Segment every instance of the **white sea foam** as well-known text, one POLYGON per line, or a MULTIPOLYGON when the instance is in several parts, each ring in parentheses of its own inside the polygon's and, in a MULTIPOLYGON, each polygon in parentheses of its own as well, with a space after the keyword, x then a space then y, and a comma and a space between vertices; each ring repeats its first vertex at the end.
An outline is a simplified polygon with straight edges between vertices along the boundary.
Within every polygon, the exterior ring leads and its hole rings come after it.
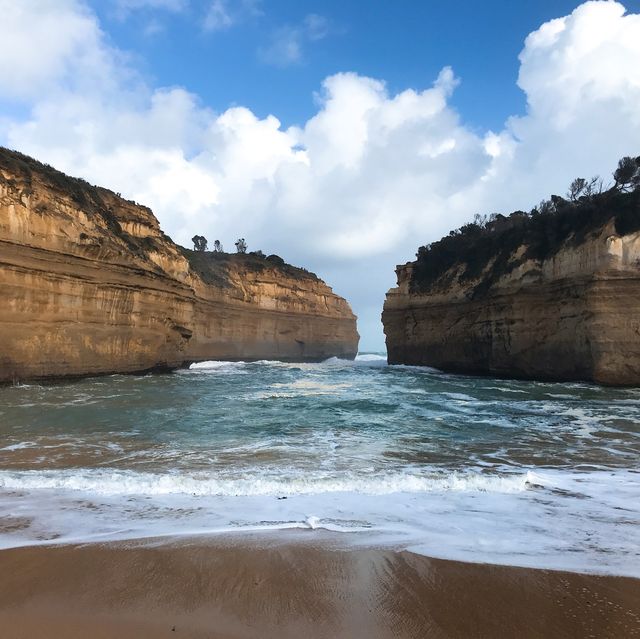
POLYGON ((456 376, 453 374, 445 373, 439 369, 427 366, 410 365, 400 364, 392 364, 394 365, 389 365, 392 370, 405 371, 421 374, 430 375, 436 375, 440 376, 444 378, 451 378, 456 376))
POLYGON ((426 490, 376 493, 349 492, 286 493, 287 483, 278 489, 277 482, 244 495, 216 494, 211 485, 197 493, 189 493, 198 480, 173 477, 173 481, 154 475, 108 474, 74 473, 2 473, 0 508, 5 515, 34 519, 28 529, 0 536, 0 546, 8 547, 34 544, 129 539, 144 537, 291 530, 327 530, 346 535, 344 543, 407 548, 432 556, 464 560, 640 576, 640 550, 634 536, 640 523, 638 474, 629 471, 584 473, 529 471, 513 477, 483 477, 480 473, 431 481, 426 490))
POLYGON ((206 361, 193 363, 189 366, 189 370, 212 372, 221 372, 225 373, 232 372, 238 373, 239 372, 244 372, 243 370, 246 365, 246 363, 242 361, 232 362, 234 361, 220 361, 212 360, 210 361, 206 361))
POLYGON ((364 362, 367 361, 374 362, 381 361, 386 362, 388 356, 377 353, 360 353, 356 356, 355 361, 360 361, 364 362))
POLYGON ((327 396, 327 395, 336 396, 342 391, 351 387, 351 385, 346 383, 328 383, 316 380, 309 379, 305 380, 299 380, 289 383, 274 383, 269 390, 258 392, 255 396, 256 399, 306 397, 322 395, 327 396))
POLYGON ((476 401, 474 397, 472 397, 466 394, 460 393, 451 392, 447 393, 444 393, 444 396, 457 401, 472 402, 476 401))
POLYGON ((5 447, 0 448, 0 451, 8 451, 8 452, 25 449, 35 446, 35 442, 25 441, 27 442, 22 442, 5 446, 5 447))
POLYGON ((519 389, 511 388, 507 386, 483 386, 484 390, 494 390, 502 392, 516 393, 521 394, 527 394, 527 391, 523 389, 519 389))
POLYGON ((508 475, 492 475, 476 473, 419 474, 401 473, 380 473, 367 477, 360 472, 335 477, 315 473, 298 473, 292 477, 282 476, 265 477, 264 471, 243 471, 243 478, 231 478, 209 474, 143 473, 133 471, 93 469, 0 471, 0 488, 7 490, 56 490, 75 491, 105 496, 150 495, 235 496, 315 495, 330 493, 354 493, 372 495, 387 495, 396 493, 467 492, 486 492, 507 493, 523 491, 534 485, 544 485, 544 479, 530 472, 508 475))
POLYGON ((336 357, 331 357, 321 362, 312 363, 296 362, 286 362, 275 360, 258 360, 250 362, 242 361, 223 361, 214 360, 192 363, 187 370, 205 372, 245 372, 244 368, 248 365, 309 370, 309 371, 335 368, 360 366, 371 367, 383 367, 387 365, 387 355, 369 353, 358 354, 353 360, 336 357))

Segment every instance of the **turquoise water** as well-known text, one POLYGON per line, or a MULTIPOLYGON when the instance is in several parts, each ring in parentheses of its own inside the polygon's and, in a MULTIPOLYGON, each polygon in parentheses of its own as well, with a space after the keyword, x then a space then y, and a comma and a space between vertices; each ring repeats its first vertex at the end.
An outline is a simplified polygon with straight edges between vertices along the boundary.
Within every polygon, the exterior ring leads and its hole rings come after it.
POLYGON ((640 576, 640 389, 610 389, 584 384, 552 384, 447 375, 428 368, 388 366, 381 355, 362 355, 354 362, 331 360, 321 364, 247 363, 208 362, 170 375, 104 377, 48 386, 34 385, 0 388, 0 546, 98 539, 123 539, 153 535, 214 534, 252 530, 273 533, 289 528, 333 530, 341 543, 402 547, 442 557, 640 576))

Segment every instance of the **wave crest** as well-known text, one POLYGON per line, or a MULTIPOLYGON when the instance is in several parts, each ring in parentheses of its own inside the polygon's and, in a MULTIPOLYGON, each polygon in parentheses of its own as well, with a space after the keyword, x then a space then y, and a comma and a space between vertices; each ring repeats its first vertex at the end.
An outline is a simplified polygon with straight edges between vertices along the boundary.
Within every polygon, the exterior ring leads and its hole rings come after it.
POLYGON ((107 496, 136 495, 158 495, 187 494, 195 496, 257 496, 308 495, 345 492, 372 495, 386 495, 396 493, 471 492, 511 493, 524 491, 530 487, 544 485, 544 479, 530 472, 517 474, 491 475, 475 473, 421 474, 395 473, 379 474, 374 477, 363 477, 359 475, 343 476, 339 478, 310 474, 304 474, 293 477, 280 477, 248 476, 246 472, 243 478, 228 478, 207 474, 159 474, 112 470, 85 469, 70 471, 0 471, 0 487, 9 490, 64 490, 79 491, 107 496))

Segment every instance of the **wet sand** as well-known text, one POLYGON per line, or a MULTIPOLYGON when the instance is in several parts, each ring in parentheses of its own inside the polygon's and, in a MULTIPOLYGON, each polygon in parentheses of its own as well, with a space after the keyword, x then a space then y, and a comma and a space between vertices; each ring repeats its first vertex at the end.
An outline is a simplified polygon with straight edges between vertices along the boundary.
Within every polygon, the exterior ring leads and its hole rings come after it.
POLYGON ((437 560, 409 553, 384 550, 344 550, 291 537, 278 541, 200 539, 20 548, 0 551, 0 637, 11 639, 110 639, 185 638, 230 639, 409 638, 500 637, 539 638, 640 637, 640 580, 437 560))

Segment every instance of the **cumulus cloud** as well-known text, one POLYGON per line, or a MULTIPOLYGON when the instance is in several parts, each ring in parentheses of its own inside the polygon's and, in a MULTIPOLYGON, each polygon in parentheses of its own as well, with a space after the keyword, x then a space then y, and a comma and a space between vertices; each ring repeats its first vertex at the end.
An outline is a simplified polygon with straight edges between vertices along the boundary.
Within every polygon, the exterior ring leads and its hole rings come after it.
POLYGON ((0 0, 0 98, 24 99, 37 101, 41 96, 72 86, 79 90, 91 92, 104 80, 107 85, 113 86, 111 82, 121 74, 122 54, 108 47, 96 18, 85 6, 76 0, 29 0, 22 2, 11 0, 0 0))
POLYGON ((590 1, 577 8, 570 16, 550 21, 527 37, 524 49, 520 56, 521 66, 517 84, 527 93, 530 115, 550 119, 556 128, 565 128, 579 114, 581 103, 607 100, 613 97, 620 101, 628 100, 629 92, 639 90, 638 61, 640 57, 640 40, 637 35, 640 28, 640 15, 625 16, 625 7, 615 2, 596 2, 590 1))
MULTIPOLYGON (((249 248, 275 252, 318 273, 350 300, 359 316, 364 348, 382 346, 379 316, 386 289, 394 283, 393 265, 411 258, 417 248, 469 220, 476 213, 529 208, 551 192, 563 193, 571 179, 579 175, 609 174, 620 156, 638 152, 640 144, 640 19, 615 2, 586 2, 569 15, 546 23, 527 37, 520 58, 519 84, 527 99, 526 115, 509 119, 502 130, 481 132, 465 123, 449 102, 458 82, 453 71, 446 66, 428 87, 391 93, 383 81, 346 72, 326 77, 319 92, 317 113, 300 127, 284 128, 274 115, 259 119, 249 108, 235 107, 217 114, 184 88, 152 88, 142 83, 121 52, 111 49, 96 19, 78 0, 37 1, 0 0, 6 18, 0 25, 0 100, 23 100, 29 114, 0 118, 0 141, 69 172, 110 187, 153 207, 167 233, 183 244, 196 232, 230 246, 239 235, 248 238, 249 248), (91 71, 84 60, 94 60, 104 81, 91 83, 91 71), (33 32, 41 34, 42 46, 32 50, 33 32), (27 56, 25 60, 8 43, 8 37, 27 56)), ((320 35, 323 27, 315 18, 305 27, 320 35)))
MULTIPOLYGON (((547 22, 527 37, 520 59, 518 83, 527 97, 527 114, 523 117, 510 118, 496 146, 503 155, 502 161, 498 160, 494 182, 506 186, 516 184, 515 195, 526 205, 550 192, 563 193, 572 176, 598 173, 609 176, 619 157, 637 152, 640 145, 640 112, 636 106, 640 97, 640 14, 626 14, 623 6, 616 2, 589 1, 578 7, 568 16, 547 22)), ((508 203, 504 197, 495 201, 502 208, 515 207, 517 202, 508 203)))

